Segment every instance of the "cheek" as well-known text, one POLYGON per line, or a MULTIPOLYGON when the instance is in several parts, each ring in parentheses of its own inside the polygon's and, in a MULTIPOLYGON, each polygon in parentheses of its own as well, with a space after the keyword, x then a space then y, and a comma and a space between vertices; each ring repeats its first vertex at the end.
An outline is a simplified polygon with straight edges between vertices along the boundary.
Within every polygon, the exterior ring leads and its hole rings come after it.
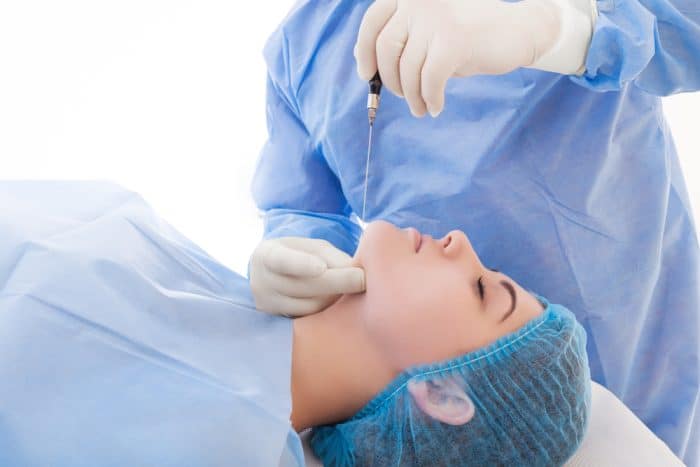
POLYGON ((465 342, 470 333, 477 331, 468 318, 468 311, 473 305, 466 292, 466 286, 458 279, 461 275, 444 266, 431 268, 431 275, 426 275, 424 266, 417 268, 415 264, 406 262, 396 265, 392 273, 379 277, 367 292, 367 326, 374 339, 399 370, 409 366, 434 362, 454 357, 464 352, 465 342))
POLYGON ((402 259, 406 259, 410 252, 408 242, 397 232, 389 229, 382 224, 378 226, 374 225, 372 229, 368 229, 363 236, 358 249, 355 255, 354 261, 362 266, 368 275, 368 281, 376 276, 380 276, 392 271, 394 265, 402 259))

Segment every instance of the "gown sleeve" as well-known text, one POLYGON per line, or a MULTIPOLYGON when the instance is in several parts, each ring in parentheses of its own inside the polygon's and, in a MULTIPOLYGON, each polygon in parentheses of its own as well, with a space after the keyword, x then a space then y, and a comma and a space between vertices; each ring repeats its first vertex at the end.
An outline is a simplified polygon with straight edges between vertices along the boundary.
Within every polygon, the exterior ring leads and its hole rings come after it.
POLYGON ((267 99, 266 109, 268 130, 268 140, 260 153, 252 185, 252 194, 258 208, 264 211, 264 239, 292 236, 325 239, 341 250, 353 255, 361 233, 360 227, 350 218, 352 211, 343 193, 339 180, 329 166, 319 145, 315 144, 300 115, 290 71, 289 54, 282 32, 278 31, 269 41, 265 51, 268 66, 267 99))
POLYGON ((686 91, 700 90, 700 6, 696 0, 597 0, 598 14, 586 61, 586 69, 583 75, 570 78, 588 88, 599 91, 619 90, 629 82, 652 95, 665 96, 686 91))

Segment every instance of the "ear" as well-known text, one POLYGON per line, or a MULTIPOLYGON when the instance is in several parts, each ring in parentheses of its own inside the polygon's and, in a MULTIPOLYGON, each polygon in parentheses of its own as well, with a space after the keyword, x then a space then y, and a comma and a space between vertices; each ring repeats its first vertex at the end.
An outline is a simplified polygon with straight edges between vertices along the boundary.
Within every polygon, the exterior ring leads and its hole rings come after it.
POLYGON ((436 420, 452 425, 463 425, 471 420, 475 412, 474 404, 464 391, 453 381, 449 379, 441 379, 439 380, 413 380, 409 381, 407 388, 417 406, 425 413, 436 420))

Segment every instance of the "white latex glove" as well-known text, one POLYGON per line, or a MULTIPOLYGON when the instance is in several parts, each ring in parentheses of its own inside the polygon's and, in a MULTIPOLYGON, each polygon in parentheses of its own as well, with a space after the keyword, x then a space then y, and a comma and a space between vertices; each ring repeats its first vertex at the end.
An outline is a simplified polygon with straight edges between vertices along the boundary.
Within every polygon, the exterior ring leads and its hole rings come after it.
POLYGON ((443 110, 446 81, 451 77, 462 77, 480 74, 504 74, 520 67, 528 67, 565 74, 580 74, 583 69, 596 15, 595 0, 524 0, 513 2, 498 0, 376 0, 366 12, 360 27, 354 52, 360 77, 369 81, 378 69, 384 85, 396 95, 405 97, 413 114, 421 117, 428 110, 434 117, 443 110))
POLYGON ((365 275, 361 268, 353 267, 351 257, 324 240, 294 237, 287 237, 277 239, 265 240, 260 243, 251 256, 249 273, 252 292, 257 309, 274 314, 297 317, 317 312, 334 302, 342 294, 358 293, 365 291, 365 275))

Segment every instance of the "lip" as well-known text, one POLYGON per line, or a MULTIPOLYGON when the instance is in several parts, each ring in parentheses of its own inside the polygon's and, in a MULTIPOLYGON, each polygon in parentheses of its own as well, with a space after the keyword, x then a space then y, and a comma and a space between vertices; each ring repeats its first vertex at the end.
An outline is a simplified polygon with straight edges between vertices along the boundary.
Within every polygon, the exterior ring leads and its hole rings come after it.
POLYGON ((413 240, 414 250, 417 254, 421 246, 423 240, 421 234, 415 228, 409 227, 411 228, 406 229, 413 240))

